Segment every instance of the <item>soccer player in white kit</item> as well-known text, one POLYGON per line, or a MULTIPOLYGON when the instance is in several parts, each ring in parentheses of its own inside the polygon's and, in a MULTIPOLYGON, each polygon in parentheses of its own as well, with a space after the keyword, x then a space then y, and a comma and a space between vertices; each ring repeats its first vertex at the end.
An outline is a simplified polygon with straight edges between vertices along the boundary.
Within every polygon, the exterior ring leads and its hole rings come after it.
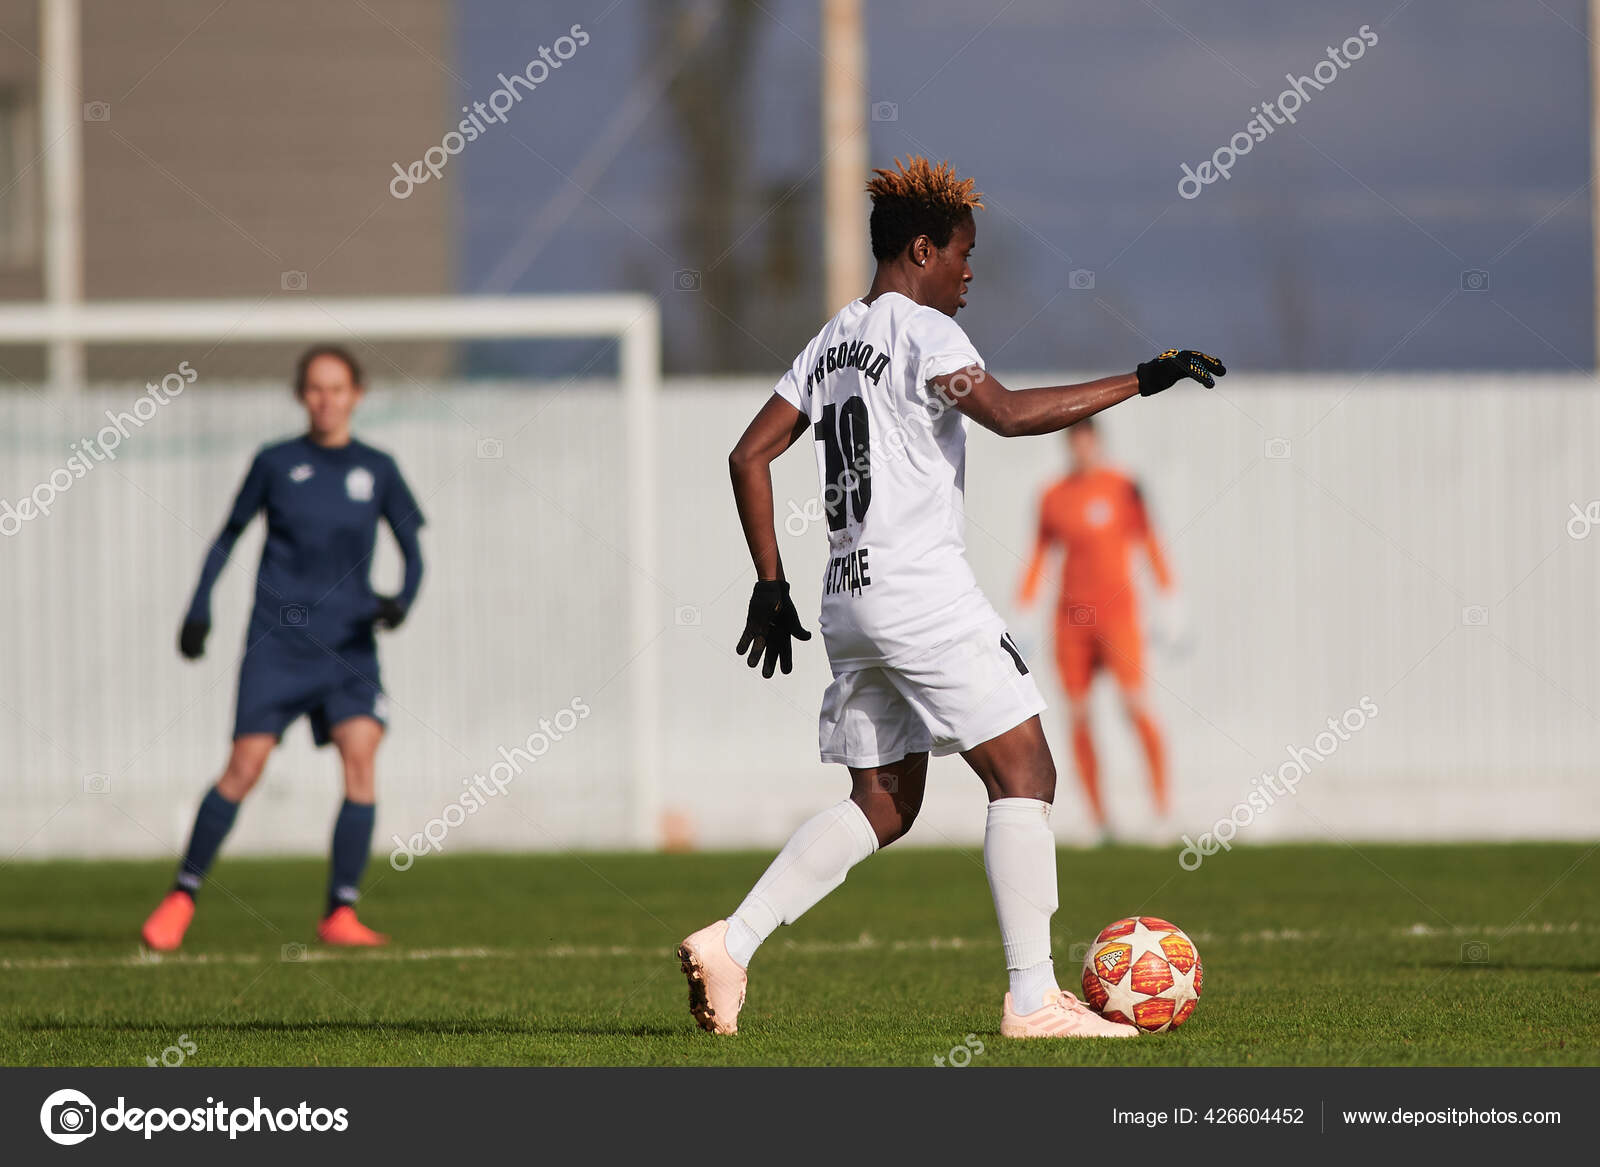
POLYGON ((792 639, 809 640, 788 595, 774 525, 770 462, 809 432, 816 452, 830 544, 820 623, 834 679, 823 697, 819 731, 821 758, 850 768, 852 794, 801 825, 734 913, 688 936, 678 949, 696 1022, 711 1033, 735 1033, 752 955, 780 924, 790 924, 844 881, 850 868, 908 832, 922 804, 929 755, 961 754, 989 792, 984 855, 1010 978, 1000 1029, 1006 1037, 1132 1037, 1136 1028, 1104 1020, 1056 984, 1050 952, 1050 919, 1057 906, 1055 840, 1049 821, 1057 774, 1038 718, 1046 704, 1000 617, 978 587, 964 553, 963 508, 966 418, 1006 437, 1052 433, 1136 395, 1152 396, 1188 376, 1209 387, 1226 371, 1217 359, 1189 350, 1169 350, 1131 372, 1082 384, 1011 391, 998 383, 953 317, 965 301, 980 196, 949 166, 917 157, 871 179, 871 244, 878 265, 869 293, 845 306, 801 353, 729 456, 737 508, 758 577, 737 651, 767 676, 792 670, 792 639))

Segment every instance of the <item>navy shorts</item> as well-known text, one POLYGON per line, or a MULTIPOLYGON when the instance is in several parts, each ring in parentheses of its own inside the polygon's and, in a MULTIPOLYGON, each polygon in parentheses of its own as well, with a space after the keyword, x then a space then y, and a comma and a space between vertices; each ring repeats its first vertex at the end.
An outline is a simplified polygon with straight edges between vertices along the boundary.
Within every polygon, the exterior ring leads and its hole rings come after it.
POLYGON ((314 743, 318 746, 330 744, 332 727, 352 717, 365 716, 387 725, 387 700, 383 693, 376 654, 321 655, 317 658, 291 657, 277 654, 247 653, 240 672, 234 731, 234 738, 247 734, 270 734, 277 738, 301 715, 309 716, 314 743))

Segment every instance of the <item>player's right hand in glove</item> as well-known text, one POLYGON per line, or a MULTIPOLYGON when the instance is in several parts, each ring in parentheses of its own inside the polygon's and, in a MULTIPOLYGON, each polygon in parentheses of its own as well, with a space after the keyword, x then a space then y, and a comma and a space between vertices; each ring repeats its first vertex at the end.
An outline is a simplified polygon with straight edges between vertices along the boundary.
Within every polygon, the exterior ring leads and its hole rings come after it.
POLYGON ((182 626, 179 638, 179 650, 184 659, 195 660, 203 656, 207 636, 209 632, 209 623, 204 621, 186 620, 182 626))
POLYGON ((1226 369, 1218 359, 1199 351, 1169 349, 1150 361, 1139 364, 1136 369, 1140 396, 1150 396, 1169 388, 1182 378, 1193 378, 1208 388, 1214 387, 1214 377, 1225 375, 1226 369))
POLYGON ((797 612, 790 597, 788 583, 783 580, 758 580, 754 587, 747 614, 747 621, 735 651, 741 655, 748 653, 748 665, 752 668, 763 662, 762 675, 766 678, 772 677, 777 664, 785 675, 792 671, 792 638, 807 641, 812 635, 801 626, 797 612))

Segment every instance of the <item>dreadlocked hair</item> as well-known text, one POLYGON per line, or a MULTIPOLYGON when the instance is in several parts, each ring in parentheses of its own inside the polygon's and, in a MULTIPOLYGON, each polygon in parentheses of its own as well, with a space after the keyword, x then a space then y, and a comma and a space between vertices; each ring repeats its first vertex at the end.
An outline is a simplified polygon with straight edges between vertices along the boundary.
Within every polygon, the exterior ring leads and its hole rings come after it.
POLYGON ((897 256, 916 236, 925 235, 939 248, 947 245, 956 226, 983 205, 972 178, 959 179, 948 160, 934 166, 923 156, 912 156, 904 163, 895 158, 896 170, 876 169, 866 188, 873 205, 869 223, 873 256, 880 261, 897 256))

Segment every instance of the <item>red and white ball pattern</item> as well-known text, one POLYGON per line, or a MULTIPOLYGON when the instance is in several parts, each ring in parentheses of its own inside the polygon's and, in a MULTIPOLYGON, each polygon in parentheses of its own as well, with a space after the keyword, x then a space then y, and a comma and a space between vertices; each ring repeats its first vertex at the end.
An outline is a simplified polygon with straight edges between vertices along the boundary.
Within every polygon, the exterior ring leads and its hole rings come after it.
POLYGON ((1082 978, 1085 1002, 1107 1019, 1132 1024, 1150 1034, 1177 1028, 1192 1014, 1202 989, 1202 966, 1196 946, 1178 926, 1157 917, 1143 916, 1119 920, 1102 930, 1086 954, 1082 978))

